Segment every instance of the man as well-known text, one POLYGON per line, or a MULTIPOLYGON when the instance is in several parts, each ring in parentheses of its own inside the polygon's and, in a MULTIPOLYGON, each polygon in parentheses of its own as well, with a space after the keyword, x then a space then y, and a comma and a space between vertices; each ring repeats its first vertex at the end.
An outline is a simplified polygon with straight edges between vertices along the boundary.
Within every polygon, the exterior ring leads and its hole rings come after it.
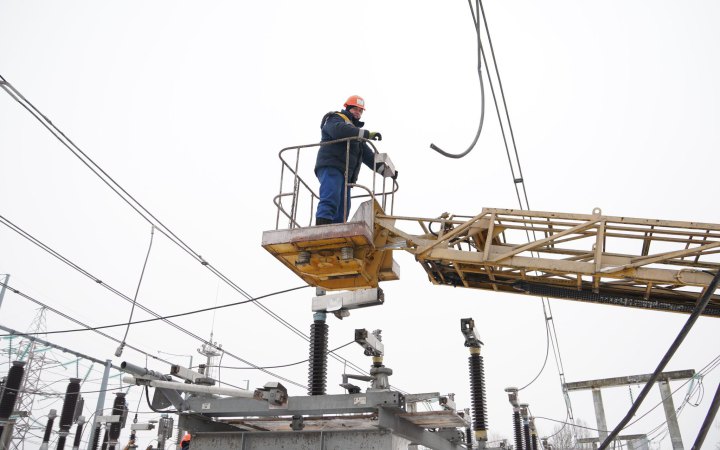
MULTIPOLYGON (((349 161, 347 161, 347 142, 342 142, 321 146, 318 152, 315 169, 315 173, 320 182, 319 202, 316 213, 316 225, 321 225, 346 222, 350 208, 350 188, 347 189, 347 209, 343 200, 346 164, 348 172, 347 180, 349 184, 356 183, 362 162, 373 170, 374 160, 374 153, 365 141, 354 140, 350 142, 349 161)), ((382 140, 380 132, 373 132, 363 129, 364 123, 360 120, 365 109, 365 100, 359 96, 353 95, 348 98, 344 105, 344 109, 339 112, 329 112, 323 118, 321 124, 321 142, 327 142, 344 138, 357 137, 374 140, 382 140)))

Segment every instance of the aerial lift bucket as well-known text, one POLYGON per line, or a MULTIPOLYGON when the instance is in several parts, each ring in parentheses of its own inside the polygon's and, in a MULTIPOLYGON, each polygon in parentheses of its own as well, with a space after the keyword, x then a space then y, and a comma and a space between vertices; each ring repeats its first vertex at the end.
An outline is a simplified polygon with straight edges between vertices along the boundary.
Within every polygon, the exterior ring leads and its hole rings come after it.
POLYGON ((346 290, 365 289, 377 287, 379 282, 399 279, 399 267, 392 257, 393 246, 388 246, 388 232, 376 224, 374 219, 377 214, 385 215, 382 209, 376 200, 368 200, 360 205, 352 219, 345 223, 315 226, 282 230, 270 230, 263 233, 262 246, 269 252, 311 286, 321 287, 327 290, 346 290))

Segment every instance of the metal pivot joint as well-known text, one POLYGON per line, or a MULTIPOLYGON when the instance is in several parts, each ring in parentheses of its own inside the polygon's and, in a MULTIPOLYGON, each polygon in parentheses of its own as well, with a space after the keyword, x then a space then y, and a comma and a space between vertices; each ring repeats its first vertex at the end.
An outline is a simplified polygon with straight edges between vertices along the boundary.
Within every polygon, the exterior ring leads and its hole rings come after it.
POLYGON ((481 448, 487 440, 487 424, 486 401, 483 358, 480 354, 482 343, 475 328, 475 324, 473 318, 465 318, 461 320, 461 331, 465 339, 464 345, 469 348, 470 352, 469 361, 469 372, 471 389, 472 411, 472 420, 475 439, 481 443, 481 448))

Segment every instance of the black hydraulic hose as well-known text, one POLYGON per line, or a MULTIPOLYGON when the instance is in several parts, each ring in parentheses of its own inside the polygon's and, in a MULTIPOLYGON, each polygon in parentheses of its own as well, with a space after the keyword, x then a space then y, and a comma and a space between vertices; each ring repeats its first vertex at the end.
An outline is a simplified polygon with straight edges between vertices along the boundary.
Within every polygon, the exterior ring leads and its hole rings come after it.
MULTIPOLYGON (((479 78, 481 94, 481 114, 478 129, 472 142, 468 148, 463 152, 459 154, 452 154, 445 151, 432 143, 430 144, 430 148, 443 155, 450 158, 457 159, 464 157, 475 147, 481 133, 483 127, 485 112, 485 101, 484 84, 482 78, 481 63, 482 59, 481 57, 483 50, 480 35, 480 26, 479 17, 475 18, 475 13, 473 12, 472 1, 468 0, 475 27, 477 37, 478 55, 478 60, 477 69, 479 78)), ((478 16, 480 7, 476 6, 476 9, 478 16)), ((475 5, 480 5, 477 1, 475 5)))
POLYGON ((706 436, 715 418, 717 412, 720 405, 720 384, 719 384, 712 402, 702 426, 694 443, 691 450, 700 450, 704 442, 706 436))
POLYGON ((637 411, 662 372, 689 332, 708 304, 720 281, 720 271, 718 271, 701 297, 693 311, 678 335, 660 362, 650 378, 625 416, 605 439, 600 446, 598 450, 605 450, 623 429, 631 419, 637 411))

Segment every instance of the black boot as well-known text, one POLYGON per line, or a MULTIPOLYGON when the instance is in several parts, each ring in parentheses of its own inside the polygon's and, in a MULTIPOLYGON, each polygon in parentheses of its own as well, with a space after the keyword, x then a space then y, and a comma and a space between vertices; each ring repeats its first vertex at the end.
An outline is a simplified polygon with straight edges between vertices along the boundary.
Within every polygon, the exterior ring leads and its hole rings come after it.
POLYGON ((333 224, 332 219, 328 219, 320 217, 317 217, 316 220, 316 225, 322 225, 333 224))

